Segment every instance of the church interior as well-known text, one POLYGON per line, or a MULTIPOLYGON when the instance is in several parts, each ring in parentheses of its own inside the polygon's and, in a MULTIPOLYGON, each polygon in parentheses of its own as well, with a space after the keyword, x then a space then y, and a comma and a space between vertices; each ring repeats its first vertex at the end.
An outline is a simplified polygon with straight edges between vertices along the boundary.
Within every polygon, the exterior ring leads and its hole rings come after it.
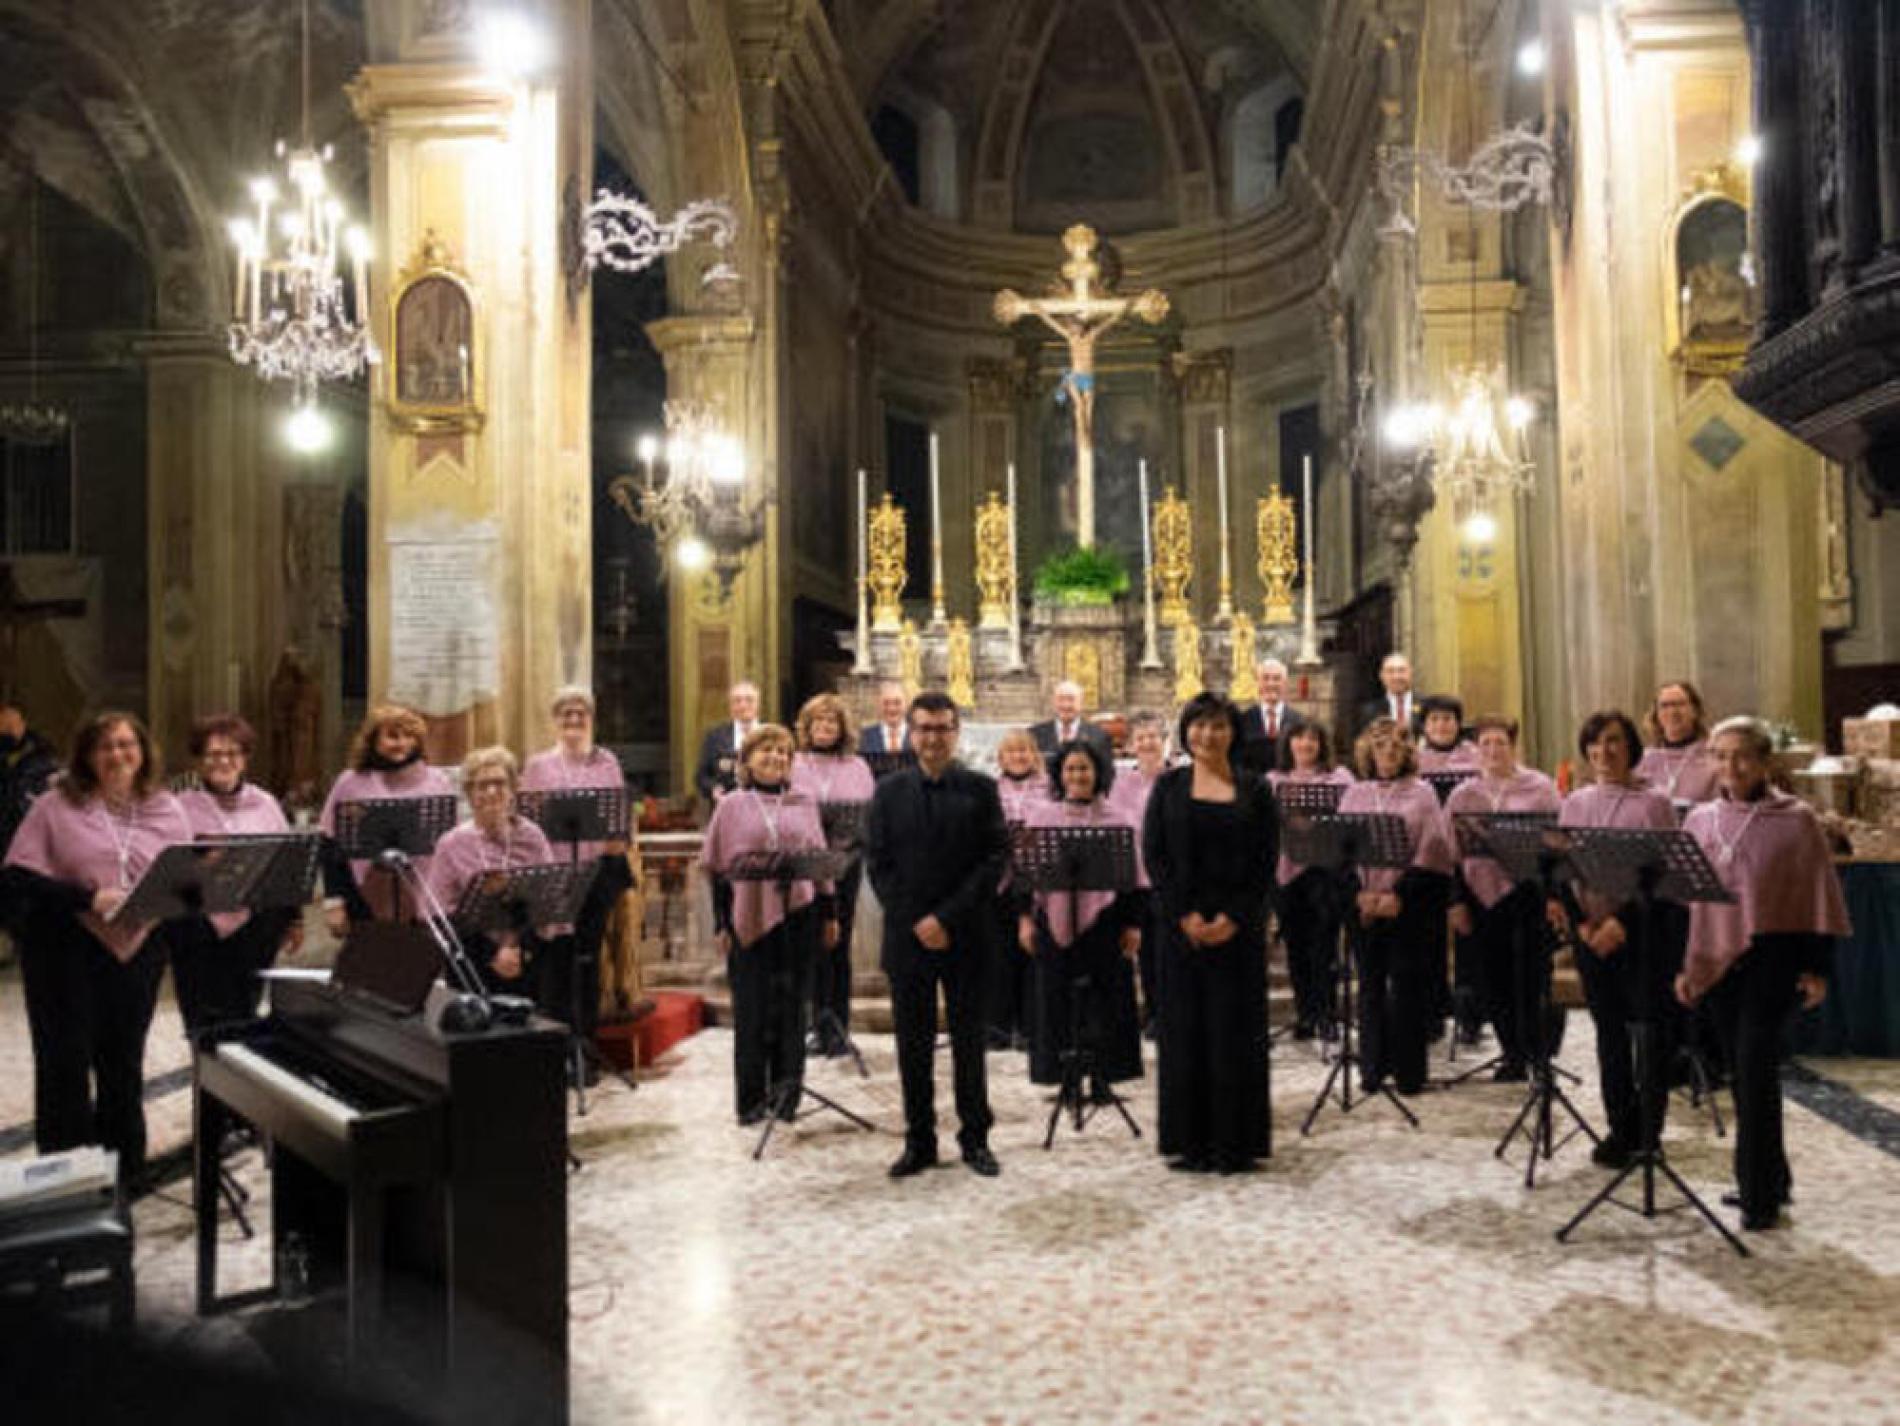
MULTIPOLYGON (((436 928, 429 846, 352 851, 337 800, 406 716, 453 823, 482 824, 481 781, 505 751, 506 795, 531 799, 534 762, 578 704, 615 777, 552 845, 617 864, 612 895, 553 914, 586 970, 484 1061, 442 1031, 396 1082, 435 1077, 426 1132, 450 1144, 469 1223, 405 1180, 329 1202, 325 1154, 245 1109, 285 1068, 238 1088, 162 950, 86 940, 151 971, 132 1082, 147 1125, 140 1182, 107 1186, 108 1325, 79 1303, 77 1251, 7 1199, 47 1143, 46 1029, 30 958, 44 883, 1 882, 0 1279, 31 1416, 115 1420, 200 1391, 293 1420, 1522 1422, 1885 1419, 1900 1378, 1900 513, 1900 4, 1890 0, 39 0, 0 0, 0 708, 7 836, 28 825, 27 754, 88 776, 92 729, 138 724, 141 756, 183 794, 221 736, 312 852, 264 1004, 338 1024, 320 989, 386 925, 436 928), (1008 1034, 986 1057, 996 1175, 886 1176, 919 1143, 876 839, 887 777, 916 777, 915 726, 945 694, 963 763, 997 778, 1012 732, 1046 720, 1057 801, 1086 724, 1133 778, 1146 726, 1183 768, 1210 692, 1290 747, 1295 721, 1345 765, 1378 717, 1424 753, 1434 695, 1565 794, 1601 776, 1591 715, 1617 709, 1649 739, 1672 689, 1692 696, 1700 735, 1750 718, 1778 797, 1825 834, 1833 922, 1829 994, 1776 1022, 1791 1198, 1774 1233, 1741 1233, 1720 1196, 1749 1173, 1722 1053, 1675 1089, 1636 1210, 1573 1218, 1605 1185, 1597 983, 1561 951, 1525 1076, 1500 1019, 1435 1009, 1424 1092, 1355 1083, 1351 1009, 1309 1013, 1281 901, 1260 938, 1272 1143, 1253 1173, 1170 1174, 1168 1028, 1146 1035, 1122 1097, 1052 1101, 1008 1034), (878 774, 836 957, 837 1013, 821 1024, 787 1113, 734 1122, 746 908, 794 883, 730 880, 714 833, 761 773, 754 728, 830 718, 878 774), (397 912, 357 911, 390 855, 397 912)), ((490 1004, 490 963, 437 969, 431 942, 417 994, 490 1004)), ((944 981, 950 1032, 922 1073, 965 1109, 955 987, 944 981)), ((1438 917, 1436 991, 1456 998, 1469 942, 1438 917)), ((345 1142, 377 1146, 374 1109, 351 1110, 345 1142)))

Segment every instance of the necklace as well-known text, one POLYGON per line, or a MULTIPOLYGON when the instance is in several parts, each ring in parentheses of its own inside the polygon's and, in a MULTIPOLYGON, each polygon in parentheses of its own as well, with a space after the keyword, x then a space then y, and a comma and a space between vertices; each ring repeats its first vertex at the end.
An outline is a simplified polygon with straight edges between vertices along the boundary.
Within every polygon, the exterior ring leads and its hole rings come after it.
POLYGON ((133 838, 137 835, 138 807, 134 803, 129 816, 122 816, 114 807, 110 798, 101 796, 101 809, 116 850, 118 885, 119 889, 130 889, 132 882, 130 868, 133 838))
POLYGON ((502 851, 501 859, 498 864, 491 859, 490 850, 490 843, 495 840, 485 829, 479 843, 484 871, 507 870, 511 864, 512 854, 513 828, 511 824, 504 824, 499 839, 502 851))
POLYGON ((769 850, 775 853, 779 850, 780 844, 778 818, 775 808, 779 805, 778 796, 773 796, 774 807, 768 807, 765 798, 755 789, 749 789, 748 794, 766 829, 769 850))
MULTIPOLYGON (((1765 801, 1757 801, 1751 805, 1740 827, 1732 838, 1724 836, 1721 829, 1722 812, 1718 811, 1717 815, 1712 821, 1711 832, 1717 843, 1716 859, 1725 868, 1733 863, 1742 842, 1765 801)), ((1732 803, 1724 802, 1723 810, 1732 803)))

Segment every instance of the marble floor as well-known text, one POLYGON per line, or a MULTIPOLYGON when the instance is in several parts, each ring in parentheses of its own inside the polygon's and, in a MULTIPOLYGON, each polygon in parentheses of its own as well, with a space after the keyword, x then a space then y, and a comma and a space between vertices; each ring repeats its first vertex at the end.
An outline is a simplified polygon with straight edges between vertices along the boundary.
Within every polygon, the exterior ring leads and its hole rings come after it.
MULTIPOLYGON (((1578 1140, 1524 1189, 1519 1155, 1492 1157, 1521 1090, 1482 1082, 1419 1097, 1416 1132, 1383 1103, 1323 1112, 1310 1139, 1297 1130, 1324 1070, 1308 1046, 1274 1047, 1277 1152, 1263 1173, 1223 1179, 1168 1173, 1152 1151, 1152 1078, 1133 1097, 1142 1141, 1110 1118, 1040 1148, 1045 1103, 1012 1055, 990 1057, 1001 1178, 985 1182, 956 1164, 899 1184, 883 1173, 901 1145, 895 1069, 889 1039, 865 1036, 869 1081, 838 1060, 818 1065, 812 1082, 880 1125, 869 1135, 823 1115, 778 1135, 762 1163, 730 1115, 730 1038, 713 1029, 684 1044, 632 1092, 608 1080, 571 1134, 584 1168, 570 1179, 573 1414, 578 1423, 981 1422, 1900 1422, 1900 1175, 1865 1123, 1890 1121, 1899 1083, 1892 1065, 1817 1060, 1804 1068, 1788 1112, 1798 1202, 1784 1231, 1750 1237, 1746 1261, 1689 1214, 1598 1213, 1566 1247, 1552 1235, 1604 1179, 1578 1140)), ((191 1222, 181 1194, 137 1205, 140 1317, 152 1340, 245 1359, 256 1354, 260 1318, 193 1319, 191 1222)), ((31 1082, 16 976, 0 977, 0 1152, 22 1153, 31 1082)), ((168 1004, 152 1038, 154 1151, 181 1145, 190 1131, 183 1044, 168 1004)), ((1672 1161, 1713 1203, 1724 1187, 1729 1143, 1678 1100, 1667 1140, 1672 1161)), ((229 1230, 229 1288, 266 1275, 264 1252, 229 1230)), ((1588 1021, 1573 1014, 1562 1062, 1580 1071, 1592 1062, 1588 1021)), ((237 1161, 241 1177, 264 1189, 256 1153, 237 1161)), ((1587 1075, 1577 1099, 1594 1117, 1596 1098, 1587 1075)), ((947 1056, 940 1056, 940 1104, 948 1107, 947 1056)))

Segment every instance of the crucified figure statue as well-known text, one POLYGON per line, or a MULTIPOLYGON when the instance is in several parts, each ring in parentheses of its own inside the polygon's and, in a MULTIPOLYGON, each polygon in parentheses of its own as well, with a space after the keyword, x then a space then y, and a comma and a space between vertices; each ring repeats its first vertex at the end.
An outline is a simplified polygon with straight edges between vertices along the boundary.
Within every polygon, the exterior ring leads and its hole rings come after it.
POLYGON ((1099 241, 1093 228, 1079 224, 1065 231, 1061 242, 1069 255, 1061 270, 1067 291, 1041 299, 1026 299, 1010 288, 998 293, 993 307, 997 320, 1008 327, 1027 315, 1035 315, 1069 345, 1070 365, 1062 384, 1075 423, 1078 543, 1087 548, 1095 543, 1094 451, 1092 439, 1096 342, 1129 315, 1153 325, 1165 320, 1170 306, 1167 296, 1153 288, 1132 299, 1113 295, 1099 285, 1100 266, 1094 255, 1099 241))

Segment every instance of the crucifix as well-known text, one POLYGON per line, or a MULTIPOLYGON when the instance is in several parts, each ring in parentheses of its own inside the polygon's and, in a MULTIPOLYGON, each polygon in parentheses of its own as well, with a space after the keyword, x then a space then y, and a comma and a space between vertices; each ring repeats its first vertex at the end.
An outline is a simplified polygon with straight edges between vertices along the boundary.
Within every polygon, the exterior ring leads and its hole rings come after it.
POLYGON ((1151 325, 1164 321, 1170 308, 1167 296, 1152 288, 1131 299, 1114 295, 1099 284, 1101 267, 1094 255, 1098 242, 1096 231, 1080 223, 1065 231, 1062 241, 1069 258, 1060 269, 1067 288, 1042 299, 1027 299, 1007 288, 995 296, 994 316, 1007 327, 1029 314, 1037 317, 1069 345, 1070 367, 1060 387, 1071 408, 1075 429, 1078 532, 1078 544, 1091 548, 1095 542, 1094 453, 1092 439, 1096 342, 1130 314, 1151 325))

